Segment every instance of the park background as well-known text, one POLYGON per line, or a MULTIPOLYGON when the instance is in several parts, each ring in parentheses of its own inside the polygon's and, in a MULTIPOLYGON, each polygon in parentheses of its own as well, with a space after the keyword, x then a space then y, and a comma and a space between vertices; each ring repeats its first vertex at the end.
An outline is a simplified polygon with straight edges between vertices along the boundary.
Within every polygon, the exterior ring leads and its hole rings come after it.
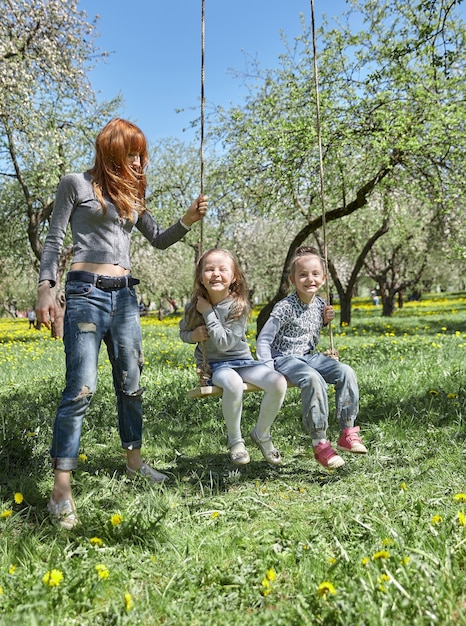
MULTIPOLYGON (((0 20, 0 244, 3 315, 0 332, 0 532, 0 624, 268 624, 465 624, 465 350, 466 338, 464 279, 466 240, 464 223, 465 95, 465 30, 463 1, 332 2, 328 22, 318 2, 317 38, 330 286, 337 313, 334 336, 341 358, 357 371, 361 394, 359 423, 370 452, 365 459, 349 458, 343 472, 328 474, 316 466, 301 426, 298 391, 290 390, 273 435, 286 463, 279 471, 267 467, 256 450, 251 466, 242 473, 228 465, 219 399, 190 400, 186 392, 197 382, 191 349, 178 338, 179 312, 157 310, 169 294, 180 303, 189 296, 201 236, 197 227, 169 251, 153 251, 134 233, 132 272, 141 279, 140 298, 156 311, 142 318, 145 353, 145 456, 172 479, 166 489, 127 481, 115 426, 115 408, 108 359, 102 350, 98 390, 87 419, 74 490, 82 524, 69 534, 51 524, 45 509, 52 482, 48 457, 51 427, 65 377, 62 342, 14 315, 34 305, 40 256, 61 174, 90 167, 96 132, 115 114, 129 117, 148 130, 151 147, 148 206, 162 225, 171 224, 199 192, 199 81, 200 2, 140 3, 135 11, 118 3, 6 0, 0 20), (162 135, 136 103, 163 100, 169 88, 153 68, 169 67, 168 43, 156 53, 144 54, 140 40, 155 39, 158 26, 183 54, 171 71, 172 81, 190 93, 176 101, 183 133, 172 119, 162 135), (111 77, 112 61, 106 50, 130 59, 140 77, 129 94, 111 77), (106 40, 99 50, 94 14, 101 11, 106 40), (126 27, 112 40, 113 23, 126 27), (381 297, 377 307, 369 295, 374 288, 381 297)), ((309 4, 287 3, 286 39, 275 38, 266 27, 284 4, 255 1, 230 17, 224 4, 207 2, 208 16, 221 16, 207 35, 206 185, 211 207, 204 225, 204 245, 232 248, 246 271, 255 307, 247 335, 253 352, 257 326, 275 300, 288 293, 287 260, 301 242, 324 249, 309 4), (234 92, 219 92, 213 62, 235 69, 228 78, 234 92), (232 47, 248 49, 245 64, 220 58, 232 47), (280 46, 273 58, 260 58, 264 39, 280 46), (234 43, 242 31, 252 33, 252 44, 234 43)), ((244 429, 252 425, 261 397, 256 393, 245 396, 244 429)), ((55 298, 62 304, 62 284, 72 253, 64 247, 55 298)))

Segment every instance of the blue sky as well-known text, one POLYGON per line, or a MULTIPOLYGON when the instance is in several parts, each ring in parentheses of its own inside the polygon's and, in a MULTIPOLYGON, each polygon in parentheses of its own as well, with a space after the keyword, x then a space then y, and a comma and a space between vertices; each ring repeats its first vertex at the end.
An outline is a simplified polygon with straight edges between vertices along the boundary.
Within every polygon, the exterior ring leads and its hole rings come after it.
MULTIPOLYGON (((138 124, 151 142, 167 137, 177 137, 187 141, 193 139, 193 131, 182 131, 189 126, 189 122, 199 116, 201 72, 201 0, 80 0, 79 7, 87 13, 89 21, 99 14, 97 44, 101 50, 109 52, 110 56, 93 70, 90 77, 94 89, 101 98, 109 99, 119 94, 124 98, 123 116, 138 124), (176 109, 188 109, 182 113, 176 113, 176 109)), ((206 108, 213 105, 241 104, 245 92, 240 80, 231 71, 244 72, 250 59, 257 59, 262 69, 277 66, 279 54, 285 51, 280 32, 291 41, 302 32, 300 15, 304 14, 306 23, 310 24, 311 0, 205 0, 206 21, 205 32, 205 86, 206 108)), ((346 0, 314 0, 316 25, 320 25, 323 12, 330 18, 341 15, 347 6, 346 0)))

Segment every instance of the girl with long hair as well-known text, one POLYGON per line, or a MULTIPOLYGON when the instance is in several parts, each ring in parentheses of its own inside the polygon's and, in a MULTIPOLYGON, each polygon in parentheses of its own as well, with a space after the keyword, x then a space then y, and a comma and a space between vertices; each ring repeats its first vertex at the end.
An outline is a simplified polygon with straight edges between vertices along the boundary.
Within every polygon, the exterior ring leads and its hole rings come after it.
POLYGON ((38 322, 49 328, 55 319, 55 301, 51 293, 56 281, 60 254, 68 225, 72 228, 73 257, 65 288, 66 306, 64 325, 64 343, 66 358, 66 383, 56 415, 50 452, 54 474, 54 486, 48 506, 49 513, 64 528, 71 529, 79 522, 71 492, 71 473, 77 466, 83 418, 96 389, 98 359, 101 342, 105 342, 111 364, 117 403, 119 434, 127 459, 128 476, 142 475, 152 482, 162 482, 168 477, 143 462, 141 455, 142 435, 142 396, 144 389, 139 386, 143 362, 142 341, 137 297, 134 286, 140 282, 131 275, 130 238, 135 226, 154 247, 164 249, 181 239, 189 230, 192 224, 204 216, 207 208, 207 196, 199 196, 176 223, 164 230, 153 220, 145 205, 146 183, 145 169, 148 163, 147 140, 137 125, 122 119, 114 119, 103 128, 96 138, 94 166, 86 172, 65 175, 58 185, 49 232, 45 241, 41 260, 36 311, 38 322))
POLYGON ((212 383, 223 389, 222 409, 227 431, 227 443, 231 463, 240 466, 248 464, 250 459, 241 430, 243 382, 252 383, 265 391, 256 424, 250 434, 251 439, 258 447, 269 464, 277 466, 281 464, 280 452, 273 445, 270 430, 283 402, 287 387, 286 381, 281 375, 253 359, 246 338, 246 328, 249 311, 248 291, 245 276, 234 256, 227 250, 214 248, 208 251, 199 259, 195 272, 193 293, 180 324, 180 338, 187 343, 196 343, 195 356, 198 367, 202 368, 205 362, 209 365, 212 383))

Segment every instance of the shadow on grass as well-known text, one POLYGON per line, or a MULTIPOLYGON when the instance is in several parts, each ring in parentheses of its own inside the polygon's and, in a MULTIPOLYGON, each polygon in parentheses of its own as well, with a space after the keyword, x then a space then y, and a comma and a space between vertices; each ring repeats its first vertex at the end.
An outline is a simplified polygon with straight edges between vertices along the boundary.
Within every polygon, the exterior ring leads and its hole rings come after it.
MULTIPOLYGON (((271 468, 247 437, 259 411, 262 393, 246 394, 244 399, 243 432, 253 460, 242 470, 229 463, 226 447, 226 439, 220 399, 193 400, 186 396, 191 381, 181 379, 179 385, 149 385, 144 397, 144 450, 150 458, 165 459, 160 469, 172 477, 167 489, 174 484, 212 493, 225 491, 236 484, 253 482, 301 481, 310 484, 323 485, 344 479, 350 470, 345 468, 330 475, 321 469, 312 458, 310 439, 302 428, 300 399, 298 390, 289 390, 283 407, 273 427, 274 441, 282 453, 284 464, 281 468, 271 468), (296 450, 307 450, 300 455, 296 450)), ((28 502, 45 511, 44 486, 37 483, 51 482, 49 448, 54 416, 61 392, 53 389, 28 390, 20 389, 0 395, 0 494, 6 501, 17 491, 27 493, 28 502)), ((364 440, 370 449, 371 440, 364 434, 364 426, 396 420, 400 428, 417 431, 423 438, 427 424, 437 428, 456 424, 456 438, 466 441, 466 431, 462 416, 465 411, 465 388, 461 387, 457 398, 452 399, 444 392, 432 397, 425 388, 401 398, 390 398, 378 392, 384 389, 384 381, 378 381, 379 388, 361 391, 363 403, 358 421, 362 426, 364 440)), ((80 462, 76 476, 76 489, 97 488, 100 477, 106 483, 114 477, 119 480, 125 477, 125 456, 119 445, 115 401, 110 377, 101 381, 83 426, 82 449, 92 451, 87 461, 80 462)), ((338 429, 332 414, 330 418, 329 437, 334 441, 338 429)), ((110 496, 102 505, 110 508, 113 502, 110 496)), ((38 515, 36 521, 40 523, 44 516, 38 515)))

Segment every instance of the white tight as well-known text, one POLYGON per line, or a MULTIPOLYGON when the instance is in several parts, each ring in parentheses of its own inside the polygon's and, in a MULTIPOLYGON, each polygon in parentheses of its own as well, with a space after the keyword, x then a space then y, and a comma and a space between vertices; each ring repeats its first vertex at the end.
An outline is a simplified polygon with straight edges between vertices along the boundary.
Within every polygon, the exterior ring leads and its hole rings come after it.
POLYGON ((227 431, 229 447, 243 440, 241 432, 241 424, 243 389, 243 381, 254 384, 265 391, 261 404, 260 410, 255 429, 260 440, 269 438, 271 425, 274 421, 283 402, 287 388, 287 381, 282 375, 265 365, 257 365, 235 369, 224 367, 213 373, 212 378, 213 384, 223 388, 222 409, 227 431))

